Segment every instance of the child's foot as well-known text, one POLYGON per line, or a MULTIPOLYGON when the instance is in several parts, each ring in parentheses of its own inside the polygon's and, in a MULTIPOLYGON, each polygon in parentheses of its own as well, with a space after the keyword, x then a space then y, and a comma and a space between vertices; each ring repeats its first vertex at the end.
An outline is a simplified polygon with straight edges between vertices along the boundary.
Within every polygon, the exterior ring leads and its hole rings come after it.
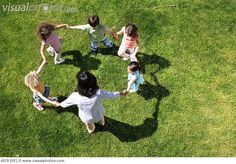
POLYGON ((130 59, 129 57, 123 57, 123 60, 126 61, 130 59))
POLYGON ((65 62, 65 59, 63 58, 61 58, 60 61, 56 61, 55 64, 61 64, 65 62))
POLYGON ((42 104, 39 104, 35 102, 34 101, 33 105, 37 110, 42 111, 45 109, 43 107, 42 104))
POLYGON ((51 47, 49 47, 48 46, 47 51, 49 54, 49 55, 53 57, 54 55, 54 53, 51 49, 51 47))

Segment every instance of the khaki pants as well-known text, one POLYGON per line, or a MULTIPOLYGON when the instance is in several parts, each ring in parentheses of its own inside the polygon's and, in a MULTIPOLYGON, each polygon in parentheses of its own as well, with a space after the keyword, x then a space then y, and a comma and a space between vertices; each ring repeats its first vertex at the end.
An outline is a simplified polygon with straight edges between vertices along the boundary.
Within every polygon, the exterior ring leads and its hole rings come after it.
MULTIPOLYGON (((89 133, 93 133, 95 129, 95 124, 93 123, 85 123, 87 129, 89 133)), ((104 126, 105 124, 105 120, 103 116, 103 119, 99 121, 98 122, 99 125, 104 126)))

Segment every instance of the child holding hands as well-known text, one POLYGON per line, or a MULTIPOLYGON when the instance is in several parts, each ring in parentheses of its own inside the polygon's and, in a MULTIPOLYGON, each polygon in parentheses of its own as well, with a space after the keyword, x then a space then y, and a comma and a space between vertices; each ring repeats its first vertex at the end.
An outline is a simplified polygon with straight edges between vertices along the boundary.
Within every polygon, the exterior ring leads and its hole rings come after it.
POLYGON ((90 37, 90 44, 91 52, 95 54, 99 53, 98 52, 99 43, 102 42, 108 48, 112 49, 113 47, 112 41, 109 40, 106 34, 107 33, 113 36, 114 39, 117 39, 117 35, 109 28, 106 26, 102 24, 100 24, 100 20, 98 16, 97 15, 93 15, 88 18, 88 24, 84 25, 70 26, 67 28, 72 29, 77 29, 85 31, 87 31, 90 37))
POLYGON ((118 39, 119 34, 120 35, 123 35, 122 43, 121 44, 118 51, 118 56, 123 57, 123 60, 129 60, 130 58, 130 61, 138 61, 136 55, 138 51, 139 47, 138 46, 140 38, 140 33, 139 35, 138 29, 136 25, 131 23, 128 23, 125 27, 121 27, 123 28, 118 32, 116 34, 118 35, 117 38, 118 39))
POLYGON ((30 89, 33 93, 33 99, 36 101, 32 103, 34 104, 33 105, 37 110, 41 111, 44 110, 44 107, 41 105, 45 102, 47 102, 55 106, 56 106, 59 104, 55 101, 57 101, 57 98, 55 97, 49 97, 50 93, 50 87, 46 85, 44 85, 39 76, 39 74, 42 70, 44 65, 46 64, 45 61, 43 61, 39 68, 38 67, 37 71, 32 71, 25 76, 25 85, 30 88, 30 89))
POLYGON ((45 63, 47 63, 47 60, 44 54, 44 50, 46 47, 46 45, 48 45, 47 52, 52 56, 54 56, 54 64, 60 64, 64 62, 65 60, 65 59, 61 57, 62 50, 61 49, 62 41, 63 43, 62 38, 58 37, 53 31, 59 29, 64 28, 69 26, 66 24, 55 25, 48 23, 41 23, 38 28, 37 30, 37 34, 41 41, 41 44, 40 53, 45 63))
POLYGON ((127 92, 131 93, 139 91, 138 90, 139 85, 143 83, 144 81, 143 76, 140 72, 140 66, 138 62, 134 61, 130 62, 127 68, 128 72, 128 85, 126 91, 127 92))
POLYGON ((95 124, 93 123, 97 123, 103 126, 105 125, 104 114, 105 110, 102 104, 102 100, 107 99, 117 98, 124 94, 124 92, 110 92, 100 89, 99 88, 96 77, 92 74, 89 72, 85 71, 77 74, 77 78, 78 82, 77 87, 77 92, 72 93, 67 99, 60 103, 60 106, 64 108, 73 105, 77 105, 79 109, 79 115, 80 119, 84 122, 89 133, 93 133, 95 129, 95 124))

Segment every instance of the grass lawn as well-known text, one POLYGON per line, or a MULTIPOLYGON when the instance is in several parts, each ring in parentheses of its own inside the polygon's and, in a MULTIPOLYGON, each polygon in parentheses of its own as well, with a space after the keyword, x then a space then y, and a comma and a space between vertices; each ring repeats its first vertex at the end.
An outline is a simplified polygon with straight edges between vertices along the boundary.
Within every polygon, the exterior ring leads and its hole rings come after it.
MULTIPOLYGON (((0 57, 0 119, 0 156, 19 156, 68 157, 101 156, 124 157, 128 156, 175 157, 210 156, 231 157, 236 155, 236 55, 236 0, 112 0, 108 1, 100 0, 74 0, 66 2, 59 0, 47 1, 54 5, 61 5, 65 8, 77 8, 74 12, 45 11, 41 10, 20 12, 3 11, 3 5, 24 5, 28 3, 15 0, 2 0, 0 4, 0 57), (94 14, 98 14, 102 22, 117 31, 128 22, 134 22, 138 27, 141 34, 140 52, 138 56, 143 68, 146 83, 141 87, 139 92, 126 96, 114 101, 104 101, 106 112, 106 127, 93 134, 88 134, 84 125, 77 115, 77 107, 72 107, 58 110, 47 103, 46 110, 39 112, 32 105, 32 93, 24 84, 24 77, 29 71, 34 70, 40 65, 41 59, 39 52, 40 44, 35 35, 36 27, 40 22, 45 21, 75 25, 87 23, 87 17, 94 14)), ((118 91, 126 88, 127 78, 126 68, 128 63, 102 49, 101 53, 96 56, 86 56, 89 50, 89 38, 87 33, 79 30, 61 30, 55 32, 64 39, 63 50, 67 63, 60 65, 54 65, 52 57, 45 53, 49 61, 41 75, 44 82, 50 85, 52 95, 58 96, 62 101, 74 91, 76 84, 75 74, 81 70, 90 70, 97 77, 100 88, 112 91, 118 91)), ((31 5, 39 5, 44 3, 35 0, 30 2, 31 5)), ((121 42, 113 41, 118 47, 121 42)))

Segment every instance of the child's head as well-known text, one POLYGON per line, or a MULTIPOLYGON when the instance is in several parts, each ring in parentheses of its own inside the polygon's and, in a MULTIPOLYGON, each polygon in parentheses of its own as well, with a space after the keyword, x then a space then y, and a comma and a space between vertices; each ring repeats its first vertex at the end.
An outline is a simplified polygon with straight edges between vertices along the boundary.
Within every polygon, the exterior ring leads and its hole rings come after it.
POLYGON ((88 97, 90 97, 96 94, 97 90, 98 88, 99 90, 99 86, 97 84, 97 80, 95 76, 89 72, 87 71, 82 71, 84 72, 79 72, 76 77, 77 77, 78 84, 77 87, 77 91, 80 95, 88 97))
POLYGON ((88 22, 91 27, 95 27, 95 26, 99 25, 99 20, 100 20, 98 16, 96 15, 92 15, 94 16, 90 16, 88 19, 88 22))
POLYGON ((128 72, 133 72, 140 71, 140 64, 138 62, 134 61, 130 62, 127 69, 128 69, 128 72))
POLYGON ((49 36, 51 33, 55 28, 55 26, 51 24, 47 23, 42 23, 38 26, 37 33, 38 37, 42 40, 46 40, 46 36, 49 36))
POLYGON ((36 87, 40 82, 40 78, 38 74, 37 75, 36 71, 32 71, 26 75, 25 78, 25 85, 32 88, 36 87))
POLYGON ((138 31, 138 29, 136 25, 132 23, 128 23, 125 27, 125 33, 127 33, 127 35, 131 37, 135 37, 137 35, 138 31))

